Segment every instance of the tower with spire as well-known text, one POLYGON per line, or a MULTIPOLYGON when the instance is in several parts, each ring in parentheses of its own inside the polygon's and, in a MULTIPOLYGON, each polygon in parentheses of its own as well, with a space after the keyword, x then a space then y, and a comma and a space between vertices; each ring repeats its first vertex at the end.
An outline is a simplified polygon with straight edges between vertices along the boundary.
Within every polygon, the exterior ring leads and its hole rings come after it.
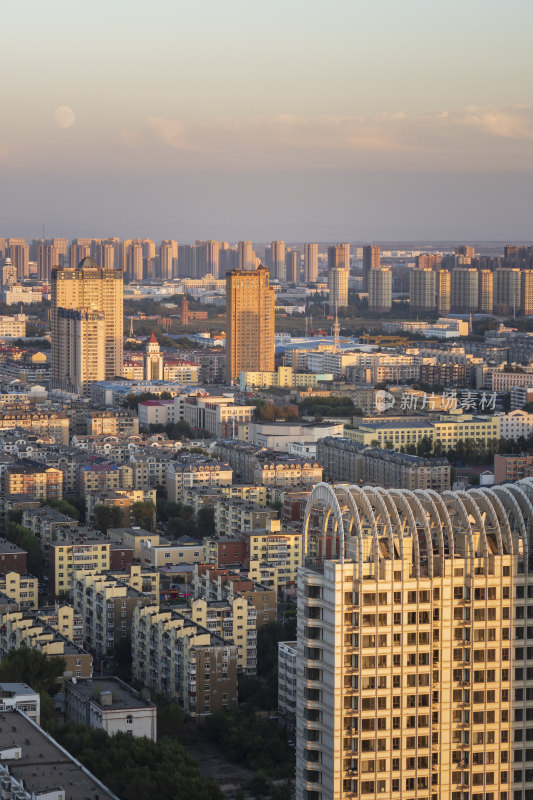
POLYGON ((163 380, 164 373, 163 360, 159 345, 154 333, 152 332, 151 337, 146 347, 144 358, 144 380, 163 380))

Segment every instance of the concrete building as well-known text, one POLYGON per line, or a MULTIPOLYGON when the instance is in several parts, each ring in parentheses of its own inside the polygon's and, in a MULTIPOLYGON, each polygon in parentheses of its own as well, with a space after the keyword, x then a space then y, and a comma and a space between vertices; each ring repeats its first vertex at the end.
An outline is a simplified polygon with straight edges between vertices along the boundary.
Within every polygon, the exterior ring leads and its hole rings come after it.
POLYGON ((198 395, 190 395, 184 399, 183 418, 194 430, 205 430, 216 438, 222 438, 233 436, 238 429, 238 425, 252 421, 255 406, 237 404, 232 396, 198 395))
POLYGON ((304 282, 305 284, 316 282, 318 275, 318 243, 306 243, 304 246, 304 282))
POLYGON ((14 683, 0 682, 0 713, 17 709, 25 714, 38 725, 40 724, 40 695, 25 683, 14 683))
POLYGON ((25 458, 20 460, 3 471, 2 480, 3 491, 7 494, 26 495, 31 498, 43 500, 48 499, 63 499, 63 471, 31 459, 25 458))
POLYGON ((0 573, 0 593, 5 595, 19 605, 21 609, 36 609, 38 605, 38 579, 32 575, 28 574, 20 574, 14 571, 4 573, 0 573))
POLYGON ((209 564, 195 565, 192 584, 193 594, 195 598, 201 597, 209 601, 222 600, 231 602, 238 597, 244 597, 256 611, 256 625, 258 629, 264 624, 275 621, 277 617, 277 596, 275 592, 241 572, 235 572, 209 564))
POLYGON ((0 749, 0 783, 4 800, 84 800, 91 798, 102 800, 120 800, 117 796, 112 792, 76 759, 72 756, 35 722, 17 710, 0 713, 0 728, 10 732, 10 737, 18 744, 8 745, 0 749), (38 762, 40 769, 35 769, 38 762))
POLYGON ((27 316, 24 314, 18 314, 11 316, 0 316, 0 338, 20 338, 26 336, 26 328, 27 316))
POLYGON ((472 313, 476 312, 478 308, 479 298, 479 273, 477 269, 466 267, 457 267, 451 271, 451 310, 455 312, 472 313))
POLYGON ((533 754, 523 749, 527 736, 527 657, 525 621, 529 582, 527 527, 533 513, 533 481, 528 479, 514 486, 455 493, 388 491, 367 488, 316 486, 309 498, 305 526, 306 554, 311 560, 299 573, 298 608, 296 730, 296 797, 317 800, 341 800, 366 794, 403 797, 475 795, 485 787, 496 797, 524 797, 533 783, 533 773, 529 768, 533 754), (323 528, 313 525, 313 510, 318 503, 327 511, 323 528))
POLYGON ((204 628, 217 635, 238 648, 238 671, 248 675, 257 675, 257 626, 256 622, 257 612, 255 606, 242 596, 235 596, 230 600, 207 600, 203 598, 196 598, 191 600, 189 609, 183 612, 185 616, 204 628))
POLYGON ((52 269, 51 327, 52 331, 52 372, 51 383, 53 387, 88 396, 91 381, 109 380, 122 374, 123 354, 123 273, 120 269, 107 270, 100 268, 93 258, 83 258, 77 267, 52 269))
POLYGON ((439 314, 449 314, 451 307, 451 276, 449 270, 439 270, 436 274, 437 310, 439 314))
POLYGON ((163 357, 159 345, 154 333, 152 332, 150 340, 146 346, 146 350, 144 356, 143 380, 164 380, 163 357))
POLYGON ((71 593, 74 576, 78 570, 89 570, 99 572, 110 569, 110 541, 102 538, 88 538, 80 536, 78 540, 51 542, 49 546, 49 591, 55 594, 66 593, 71 593))
POLYGON ((278 642, 278 712, 283 722, 289 731, 294 731, 296 723, 296 708, 297 642, 293 641, 281 642, 278 642))
POLYGON ((501 438, 507 439, 515 441, 522 437, 526 439, 530 437, 533 433, 533 414, 521 409, 517 409, 506 414, 498 414, 499 426, 499 434, 501 438))
POLYGON ((333 267, 328 270, 329 313, 334 314, 340 309, 348 306, 348 287, 349 269, 333 267))
POLYGON ((369 274, 371 270, 380 268, 381 264, 381 252, 379 247, 374 245, 367 245, 363 247, 363 285, 365 290, 369 292, 369 274))
POLYGON ((71 680, 65 681, 65 718, 75 723, 103 730, 111 736, 120 732, 126 732, 136 737, 144 737, 152 741, 157 740, 157 706, 148 700, 142 699, 140 693, 116 677, 106 678, 80 679, 75 682, 71 680))
POLYGON ((257 371, 270 372, 274 370, 275 299, 273 288, 269 286, 269 270, 263 266, 255 270, 232 270, 227 273, 226 298, 227 302, 226 379, 230 386, 240 375, 241 371, 257 371))
POLYGON ((12 571, 21 574, 26 574, 27 570, 27 552, 21 548, 6 539, 0 537, 0 573, 4 574, 12 571))
POLYGON ((485 269, 479 270, 478 289, 478 309, 480 313, 492 313, 494 305, 494 274, 491 270, 485 269))
POLYGON ((424 269, 418 268, 409 271, 409 292, 410 308, 412 312, 428 313, 435 310, 436 306, 436 273, 431 269, 424 269))
POLYGON ((387 313, 391 310, 392 304, 392 274, 390 269, 383 268, 369 270, 368 279, 369 283, 368 290, 368 310, 376 313, 387 313))
POLYGON ((501 268, 494 271, 494 307, 498 313, 505 314, 515 314, 520 313, 521 305, 521 271, 517 268, 501 268))
POLYGON ((327 438, 317 442, 317 460, 323 465, 326 478, 331 481, 346 481, 358 484, 381 486, 385 488, 420 489, 432 489, 439 492, 449 489, 451 468, 446 458, 424 458, 379 448, 364 448, 347 438, 327 438))
POLYGON ((494 459, 494 483, 498 484, 510 482, 515 482, 533 476, 533 455, 521 454, 495 454, 494 459))
POLYGON ((133 678, 149 688, 176 698, 186 716, 199 719, 216 711, 237 709, 237 676, 238 648, 170 608, 154 606, 143 606, 136 609, 133 616, 132 639, 132 670, 133 678))
POLYGON ((69 419, 66 413, 57 411, 47 411, 31 409, 21 407, 17 409, 10 409, 0 412, 0 431, 17 429, 26 430, 36 433, 51 436, 56 443, 68 445, 69 439, 69 419))
POLYGON ((422 418, 403 421, 386 421, 382 419, 378 422, 365 422, 360 424, 357 429, 346 431, 355 442, 369 446, 385 447, 385 443, 392 443, 393 449, 399 450, 402 445, 415 444, 425 438, 432 442, 440 441, 444 449, 453 448, 458 441, 470 439, 486 444, 499 438, 499 421, 497 416, 475 416, 470 414, 454 415, 448 415, 442 414, 438 420, 430 420, 426 418, 422 418))
POLYGON ((155 545, 149 537, 148 539, 140 543, 140 563, 145 567, 151 567, 156 570, 165 566, 201 563, 204 557, 203 547, 200 541, 194 541, 161 542, 155 545))
POLYGON ((178 461, 171 461, 168 466, 166 484, 169 500, 176 503, 181 501, 184 490, 195 486, 199 487, 208 486, 231 485, 233 477, 233 470, 229 465, 207 457, 183 457, 178 461))

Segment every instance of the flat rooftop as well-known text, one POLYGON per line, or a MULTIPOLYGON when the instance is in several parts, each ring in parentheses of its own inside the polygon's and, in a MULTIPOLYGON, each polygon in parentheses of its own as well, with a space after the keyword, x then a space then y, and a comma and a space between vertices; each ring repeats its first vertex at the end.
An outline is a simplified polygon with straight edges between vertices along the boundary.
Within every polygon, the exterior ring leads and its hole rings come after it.
POLYGON ((110 692, 112 695, 112 704, 100 706, 105 710, 130 709, 154 707, 154 705, 151 701, 142 699, 139 694, 132 688, 118 679, 111 677, 107 678, 76 679, 76 685, 69 681, 69 685, 78 692, 82 694, 87 698, 100 705, 100 692, 110 692))
POLYGON ((22 751, 20 759, 4 759, 3 763, 8 766, 12 775, 19 780, 23 780, 26 790, 35 794, 58 788, 64 789, 66 800, 85 800, 98 797, 102 800, 120 800, 42 729, 28 718, 17 711, 0 713, 0 749, 6 749, 13 746, 20 746, 22 751))

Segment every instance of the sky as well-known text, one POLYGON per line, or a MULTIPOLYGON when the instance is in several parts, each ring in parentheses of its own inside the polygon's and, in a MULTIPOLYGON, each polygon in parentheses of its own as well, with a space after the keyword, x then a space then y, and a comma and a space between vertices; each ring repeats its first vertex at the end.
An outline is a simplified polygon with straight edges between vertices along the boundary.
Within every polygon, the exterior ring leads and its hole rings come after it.
POLYGON ((309 241, 373 241, 427 239, 516 241, 533 239, 530 209, 533 204, 533 51, 530 40, 533 27, 533 3, 529 0, 264 0, 94 0, 90 4, 65 0, 1 0, 0 17, 3 40, 0 52, 0 235, 47 236, 136 236, 193 241, 198 238, 309 241))

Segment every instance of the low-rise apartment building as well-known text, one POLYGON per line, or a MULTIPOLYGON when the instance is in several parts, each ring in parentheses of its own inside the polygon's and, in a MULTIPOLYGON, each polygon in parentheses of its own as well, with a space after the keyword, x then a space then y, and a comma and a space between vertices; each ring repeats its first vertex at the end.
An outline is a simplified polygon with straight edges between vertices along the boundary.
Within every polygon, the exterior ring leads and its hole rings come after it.
POLYGON ((169 501, 177 503, 183 501, 183 492, 187 489, 194 487, 226 485, 231 485, 233 478, 233 471, 229 465, 208 457, 201 457, 190 456, 169 462, 167 471, 166 484, 169 501))
POLYGON ((187 537, 181 537, 182 541, 164 542, 153 544, 150 539, 140 543, 140 561, 143 566, 147 566, 157 569, 165 566, 201 563, 204 557, 203 546, 201 541, 194 540, 186 541, 187 537))
POLYGON ((121 732, 126 732, 136 737, 144 737, 152 741, 157 740, 157 706, 148 700, 142 698, 139 693, 116 677, 105 678, 68 680, 64 684, 65 700, 65 717, 76 724, 80 724, 103 730, 111 736, 121 732))
POLYGON ((221 537, 232 536, 241 537, 243 533, 250 533, 257 529, 265 529, 268 520, 276 518, 278 511, 245 500, 220 498, 214 505, 214 518, 216 535, 221 537))
POLYGON ((49 591, 57 595, 71 592, 73 580, 76 572, 80 570, 99 572, 109 570, 110 566, 110 541, 102 538, 96 538, 86 539, 81 537, 75 541, 69 541, 51 542, 49 548, 49 591))
POLYGON ((46 411, 22 408, 15 410, 8 410, 0 412, 0 430, 21 429, 27 429, 37 433, 50 435, 56 443, 68 445, 69 439, 69 418, 65 413, 56 411, 46 411))
POLYGON ((495 454, 494 459, 494 483, 499 484, 507 482, 515 482, 524 478, 533 476, 533 455, 523 454, 495 454))
POLYGON ((0 538, 0 573, 4 574, 13 571, 22 574, 26 574, 27 570, 27 552, 16 545, 5 539, 0 538))
POLYGON ((38 579, 30 574, 20 574, 17 572, 12 571, 5 573, 0 573, 0 593, 5 595, 19 605, 21 609, 36 609, 38 605, 38 579))
POLYGON ((291 487, 301 485, 308 485, 312 486, 322 480, 322 466, 313 459, 300 458, 287 456, 276 456, 272 458, 259 458, 254 470, 254 480, 256 484, 268 486, 291 487))
POLYGON ((40 724, 40 694, 36 692, 26 683, 16 683, 0 682, 0 713, 16 709, 22 712, 28 716, 38 725, 40 724))
POLYGON ((155 606, 139 606, 134 611, 132 629, 132 677, 148 688, 175 697, 185 714, 193 718, 199 718, 220 710, 234 710, 238 705, 237 685, 238 648, 172 609, 155 606))
POLYGON ((87 417, 87 434, 92 435, 102 435, 125 436, 134 435, 139 433, 139 419, 135 413, 127 410, 120 409, 114 409, 110 410, 90 410, 87 417))
POLYGON ((58 469, 28 458, 24 458, 7 467, 3 472, 3 478, 2 482, 4 494, 21 495, 41 500, 48 499, 61 499, 63 495, 63 473, 58 469))
POLYGON ((245 574, 218 567, 214 565, 204 564, 195 566, 192 582, 193 596, 197 598, 203 598, 209 601, 226 601, 231 602, 238 597, 242 597, 246 599, 249 605, 254 607, 256 611, 256 624, 258 628, 267 623, 277 621, 277 594, 266 586, 253 580, 245 574))

